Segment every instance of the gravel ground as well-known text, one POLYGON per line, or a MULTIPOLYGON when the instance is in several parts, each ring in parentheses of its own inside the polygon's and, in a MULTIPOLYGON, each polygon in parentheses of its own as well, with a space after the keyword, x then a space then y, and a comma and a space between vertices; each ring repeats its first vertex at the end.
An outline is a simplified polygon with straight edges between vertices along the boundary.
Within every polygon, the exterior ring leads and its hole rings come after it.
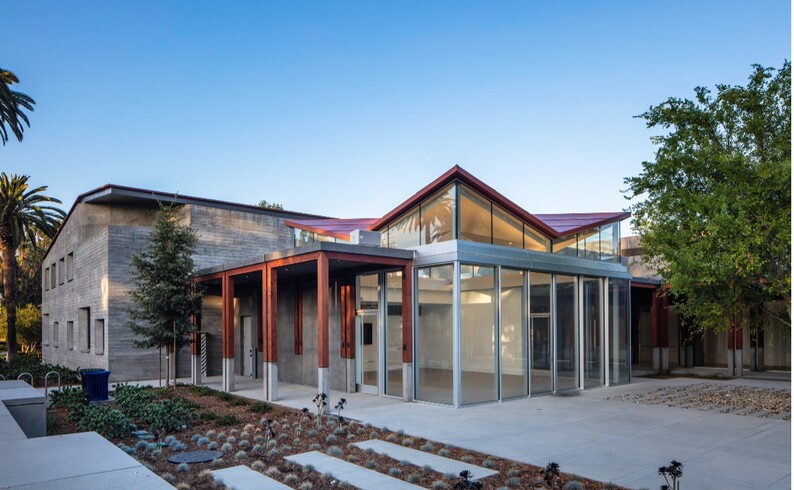
POLYGON ((649 404, 734 414, 739 415, 786 420, 791 421, 791 396, 788 391, 768 388, 758 388, 746 386, 729 386, 711 383, 694 383, 681 386, 667 387, 641 393, 632 393, 608 397, 604 399, 628 401, 640 404, 649 404))

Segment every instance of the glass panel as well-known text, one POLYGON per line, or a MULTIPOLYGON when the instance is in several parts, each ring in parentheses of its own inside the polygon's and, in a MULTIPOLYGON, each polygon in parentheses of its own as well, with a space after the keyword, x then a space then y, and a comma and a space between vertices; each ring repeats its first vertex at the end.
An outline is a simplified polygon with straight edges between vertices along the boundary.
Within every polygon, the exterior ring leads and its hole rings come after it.
POLYGON ((420 245, 419 234, 419 209, 415 208, 393 225, 389 227, 389 248, 406 248, 415 247, 420 245))
POLYGON ((536 231, 531 227, 524 222, 523 230, 524 232, 524 249, 542 252, 549 252, 550 248, 549 245, 549 240, 536 231))
POLYGON ((556 374, 555 391, 578 388, 578 344, 577 311, 576 277, 557 274, 556 279, 556 374))
POLYGON ((418 400, 449 404, 453 404, 453 279, 453 265, 446 265, 418 269, 417 294, 418 317, 416 328, 416 358, 417 372, 416 395, 418 400))
POLYGON ((612 247, 613 229, 613 225, 606 225, 600 228, 599 238, 600 260, 605 261, 612 262, 616 261, 616 256, 612 247))
POLYGON ((402 357, 403 336, 402 295, 402 271, 386 273, 387 295, 386 368, 386 394, 394 396, 402 396, 403 384, 402 357))
POLYGON ((424 203, 421 207, 421 240, 422 244, 428 244, 451 240, 455 237, 454 230, 455 204, 455 186, 450 186, 424 203))
POLYGON ((599 239, 599 232, 597 228, 593 230, 588 230, 579 234, 579 256, 586 259, 599 260, 599 248, 600 244, 599 239))
POLYGON ((552 343, 551 316, 552 293, 551 284, 551 274, 530 272, 530 315, 531 323, 530 327, 531 357, 531 394, 552 392, 553 388, 551 369, 552 343))
POLYGON ((577 235, 572 235, 572 236, 561 239, 554 242, 553 247, 553 253, 563 255, 577 257, 577 235))
POLYGON ((629 346, 628 342, 629 336, 628 328, 629 286, 629 280, 609 279, 609 357, 610 383, 621 383, 630 381, 630 369, 628 353, 629 346))
POLYGON ((504 210, 495 205, 493 207, 493 243, 499 245, 510 246, 519 248, 523 248, 523 223, 510 215, 504 210))
POLYGON ((385 229, 381 231, 381 235, 380 246, 385 248, 388 247, 388 228, 385 228, 385 229))
POLYGON ((294 246, 298 247, 310 244, 314 242, 314 233, 296 228, 294 230, 294 246))
POLYGON ((491 267, 477 266, 461 264, 460 269, 460 299, 461 391, 461 401, 463 405, 498 400, 497 382, 496 329, 495 319, 496 315, 495 294, 495 269, 491 267))
POLYGON ((583 290, 584 374, 584 387, 600 386, 604 384, 603 347, 602 342, 603 334, 601 280, 597 278, 585 277, 582 282, 583 290))
POLYGON ((95 354, 100 355, 104 354, 105 324, 103 319, 95 320, 95 341, 94 350, 95 354))
POLYGON ((370 274, 358 276, 358 294, 357 317, 359 325, 360 371, 359 384, 377 388, 378 384, 378 349, 379 343, 378 334, 379 330, 378 311, 378 274, 370 274))
POLYGON ((469 190, 464 186, 460 186, 460 239, 491 244, 491 203, 478 195, 469 190))
POLYGON ((501 268, 501 348, 502 369, 501 382, 501 395, 503 399, 527 395, 527 361, 525 336, 526 324, 526 311, 523 286, 524 280, 524 271, 501 268))

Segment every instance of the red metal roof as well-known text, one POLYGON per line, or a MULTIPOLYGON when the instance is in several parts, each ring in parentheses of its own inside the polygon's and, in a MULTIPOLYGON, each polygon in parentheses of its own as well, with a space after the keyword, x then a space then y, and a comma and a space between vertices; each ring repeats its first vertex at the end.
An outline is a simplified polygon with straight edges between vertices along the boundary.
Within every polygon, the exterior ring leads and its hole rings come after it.
POLYGON ((345 240, 349 239, 350 232, 357 229, 365 230, 378 219, 372 218, 340 219, 330 218, 332 219, 321 219, 301 220, 285 219, 285 225, 296 228, 338 238, 345 240))
POLYGON ((544 222, 556 232, 558 236, 564 236, 571 235, 577 232, 620 221, 630 217, 630 213, 624 212, 612 212, 610 213, 576 213, 554 214, 535 214, 534 216, 544 222))

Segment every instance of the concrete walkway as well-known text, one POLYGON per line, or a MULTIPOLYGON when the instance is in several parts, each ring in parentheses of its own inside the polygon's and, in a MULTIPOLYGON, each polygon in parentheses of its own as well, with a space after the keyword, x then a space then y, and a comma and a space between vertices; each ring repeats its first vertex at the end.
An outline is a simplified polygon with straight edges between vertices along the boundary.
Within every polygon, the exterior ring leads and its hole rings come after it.
MULTIPOLYGON (((549 395, 457 409, 424 403, 404 403, 396 399, 354 393, 330 392, 331 406, 342 396, 348 400, 344 416, 395 430, 402 429, 408 434, 540 466, 556 461, 563 471, 632 488, 657 488, 664 482, 657 469, 675 459, 684 463, 683 486, 687 488, 753 490, 762 488, 791 489, 791 422, 762 418, 604 399, 622 394, 646 392, 665 387, 704 383, 790 390, 790 381, 748 378, 717 381, 690 378, 657 379, 636 377, 630 385, 593 389, 564 396, 549 395)), ((279 384, 279 404, 295 408, 312 407, 311 400, 316 393, 316 387, 279 384)), ((237 395, 263 400, 261 380, 238 379, 237 395)))

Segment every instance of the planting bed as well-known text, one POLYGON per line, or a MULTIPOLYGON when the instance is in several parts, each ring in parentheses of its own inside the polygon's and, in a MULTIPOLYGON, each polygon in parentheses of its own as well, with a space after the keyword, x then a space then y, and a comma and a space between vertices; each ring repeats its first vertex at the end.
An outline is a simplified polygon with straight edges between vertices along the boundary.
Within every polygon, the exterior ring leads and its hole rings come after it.
MULTIPOLYGON (((345 488, 345 484, 330 477, 286 461, 283 457, 311 451, 318 451, 426 488, 442 489, 473 488, 462 483, 459 475, 444 474, 396 460, 357 447, 351 443, 379 439, 495 470, 499 473, 480 480, 484 489, 511 488, 551 488, 544 480, 544 469, 534 466, 446 445, 383 428, 378 428, 352 420, 339 421, 336 415, 324 415, 318 424, 315 405, 308 399, 306 405, 309 410, 303 411, 254 401, 202 387, 186 386, 170 389, 149 389, 158 399, 182 400, 195 414, 188 427, 180 431, 155 434, 154 439, 143 440, 132 434, 110 439, 178 488, 210 488, 214 486, 209 471, 243 464, 293 488, 306 490, 310 489, 345 488), (176 465, 167 461, 170 456, 186 451, 201 451, 220 450, 224 455, 212 462, 176 465)), ((561 473, 552 479, 554 489, 597 489, 618 487, 568 474, 561 473)), ((69 419, 67 407, 59 406, 51 409, 52 425, 55 433, 75 432, 79 430, 76 422, 69 419)), ((154 431, 142 421, 133 417, 139 429, 154 431)), ((328 400, 330 411, 337 400, 328 400)))

